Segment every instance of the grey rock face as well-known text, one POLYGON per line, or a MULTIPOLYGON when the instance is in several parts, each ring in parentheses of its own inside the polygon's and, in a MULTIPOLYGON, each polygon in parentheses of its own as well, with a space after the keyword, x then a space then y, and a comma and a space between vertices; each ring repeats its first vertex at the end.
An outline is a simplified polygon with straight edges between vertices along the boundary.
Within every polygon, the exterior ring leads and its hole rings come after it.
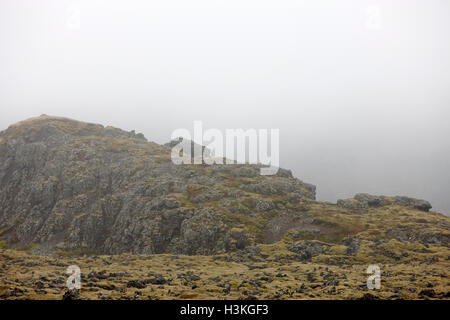
POLYGON ((343 245, 347 246, 346 255, 355 255, 359 249, 360 243, 360 239, 358 238, 347 237, 343 242, 343 245))
POLYGON ((362 193, 354 195, 354 198, 341 200, 337 200, 337 205, 343 208, 350 209, 364 209, 376 207, 381 207, 391 205, 398 205, 408 207, 427 212, 432 208, 431 204, 428 201, 417 199, 401 196, 390 197, 382 196, 378 196, 362 193))
POLYGON ((250 192, 266 195, 276 195, 287 194, 293 192, 297 193, 306 198, 314 200, 315 198, 315 187, 311 185, 300 182, 302 181, 285 178, 277 177, 278 178, 269 179, 256 183, 247 184, 240 187, 243 189, 250 192))
POLYGON ((297 254, 294 258, 295 259, 299 261, 307 262, 311 260, 311 258, 319 254, 325 253, 327 249, 328 250, 329 245, 327 244, 315 241, 303 241, 301 242, 296 244, 290 247, 289 246, 289 250, 297 254))
POLYGON ((357 210, 364 209, 368 209, 369 207, 367 203, 365 202, 361 202, 354 199, 339 199, 337 202, 337 206, 346 209, 357 210))
POLYGON ((256 200, 255 199, 254 204, 255 210, 258 212, 263 212, 271 210, 275 208, 276 207, 274 203, 272 201, 256 200))
MULTIPOLYGON (((248 215, 250 209, 241 204, 240 199, 250 189, 257 193, 271 194, 295 191, 306 197, 314 198, 314 188, 291 177, 289 170, 282 170, 275 177, 259 177, 259 166, 241 165, 218 165, 210 166, 174 165, 170 159, 170 146, 163 146, 147 141, 142 135, 110 127, 79 122, 69 119, 43 116, 14 125, 0 133, 0 226, 1 236, 11 248, 31 244, 35 253, 47 253, 57 250, 85 250, 89 252, 114 254, 123 253, 145 254, 158 253, 209 254, 236 249, 235 240, 231 236, 230 220, 224 215, 225 211, 248 215), (237 187, 223 190, 222 186, 227 179, 238 182, 242 179, 254 179, 260 182, 237 187)), ((274 203, 264 201, 256 204, 257 210, 269 210, 274 203)), ((238 239, 239 247, 247 245, 246 240, 238 239)))
POLYGON ((191 217, 184 220, 180 229, 180 235, 179 252, 187 254, 196 254, 207 255, 215 253, 218 251, 226 251, 230 246, 229 241, 228 227, 224 222, 224 217, 221 213, 207 210, 200 210, 191 217))
MULTIPOLYGON (((418 230, 414 230, 403 228, 394 228, 387 231, 386 233, 386 237, 395 239, 401 242, 412 242, 416 241, 420 242, 425 245, 436 244, 434 245, 448 246, 450 243, 450 236, 445 234, 438 234, 430 232, 418 230)), ((448 225, 447 228, 450 228, 450 225, 448 225)))
POLYGON ((432 208, 431 204, 428 201, 424 200, 417 199, 401 196, 396 196, 395 199, 394 204, 395 204, 412 207, 419 210, 427 212, 432 208))

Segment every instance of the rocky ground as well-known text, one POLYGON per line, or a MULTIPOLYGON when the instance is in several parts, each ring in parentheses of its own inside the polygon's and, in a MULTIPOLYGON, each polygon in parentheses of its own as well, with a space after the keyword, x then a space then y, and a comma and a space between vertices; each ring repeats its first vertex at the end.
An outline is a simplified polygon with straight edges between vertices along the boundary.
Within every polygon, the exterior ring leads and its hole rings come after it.
POLYGON ((72 257, 49 257, 37 256, 14 250, 0 250, 1 272, 0 299, 446 299, 450 299, 449 249, 431 245, 427 247, 414 243, 402 244, 395 241, 372 248, 373 244, 362 242, 359 249, 353 240, 347 240, 347 245, 328 245, 313 241, 302 242, 293 247, 284 241, 275 245, 262 245, 232 255, 192 256, 162 254, 158 255, 111 255, 72 257), (381 273, 381 289, 368 290, 366 283, 368 276, 366 272, 369 263, 378 263, 381 273), (67 267, 75 264, 81 268, 81 290, 68 290, 65 285, 69 276, 66 272, 67 267), (398 253, 386 250, 397 246, 398 253))
POLYGON ((398 196, 379 196, 364 194, 330 203, 315 200, 315 186, 294 178, 289 170, 280 169, 276 176, 261 176, 257 165, 174 165, 169 158, 173 143, 161 145, 147 141, 141 134, 62 118, 43 116, 12 125, 0 135, 0 299, 58 299, 67 298, 100 299, 422 299, 450 299, 450 217, 431 211, 431 204, 424 200, 398 196), (82 274, 81 291, 66 291, 67 267, 71 265, 79 265, 82 274), (381 272, 381 289, 368 290, 366 285, 368 265, 379 265, 381 272))

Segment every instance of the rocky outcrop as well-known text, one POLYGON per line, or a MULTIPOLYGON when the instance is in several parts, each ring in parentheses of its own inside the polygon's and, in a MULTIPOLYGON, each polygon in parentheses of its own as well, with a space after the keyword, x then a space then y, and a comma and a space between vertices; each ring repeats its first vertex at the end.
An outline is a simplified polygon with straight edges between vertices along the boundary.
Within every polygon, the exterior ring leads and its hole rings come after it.
MULTIPOLYGON (((260 176, 260 165, 237 164, 233 165, 177 165, 171 162, 171 147, 175 144, 161 145, 147 141, 143 135, 95 124, 84 123, 64 118, 42 116, 15 124, 0 134, 0 246, 10 248, 26 248, 34 253, 70 252, 118 254, 122 253, 143 254, 167 253, 195 255, 210 255, 225 252, 244 252, 247 247, 254 247, 259 243, 276 243, 293 230, 305 239, 328 239, 348 246, 347 255, 355 255, 360 246, 356 237, 344 241, 344 237, 357 231, 363 231, 365 227, 335 220, 336 205, 315 201, 316 187, 293 177, 291 171, 280 168, 275 176, 260 176), (331 214, 329 222, 325 211, 331 214)), ((361 214, 372 208, 398 205, 426 212, 432 207, 427 201, 404 197, 393 197, 358 194, 354 198, 338 201, 339 212, 361 214)), ((411 233, 392 226, 386 237, 398 239, 414 239, 426 244, 448 245, 448 235, 434 232, 411 233)), ((316 242, 305 242, 291 248, 297 259, 308 260, 320 249, 316 242)))
POLYGON ((356 238, 348 237, 346 238, 345 238, 342 244, 346 246, 347 246, 347 248, 345 254, 348 255, 355 255, 359 249, 360 243, 360 239, 356 238))
POLYGON ((377 196, 364 193, 355 194, 354 198, 342 200, 337 200, 337 206, 348 209, 364 209, 394 205, 398 205, 408 207, 419 210, 427 212, 432 208, 431 204, 428 201, 401 196, 390 197, 384 196, 377 196))
POLYGON ((293 258, 298 261, 307 262, 311 260, 315 256, 321 254, 325 252, 330 248, 328 244, 316 241, 303 241, 289 247, 289 250, 297 254, 293 258))
POLYGON ((243 189, 250 192, 266 195, 277 195, 286 194, 294 192, 298 194, 302 197, 314 200, 315 198, 315 186, 309 184, 301 183, 300 181, 278 177, 277 178, 269 179, 260 182, 243 185, 240 187, 243 189))
POLYGON ((250 240, 237 239, 231 233, 232 225, 240 223, 238 218, 230 219, 226 214, 234 213, 247 215, 251 212, 263 212, 275 209, 274 203, 266 197, 287 195, 294 192, 300 197, 315 199, 315 187, 292 177, 291 171, 281 169, 276 176, 259 176, 259 166, 245 165, 174 165, 170 159, 171 145, 163 146, 146 140, 143 135, 95 124, 90 124, 63 118, 42 116, 16 124, 0 133, 0 237, 6 241, 8 247, 29 246, 35 253, 47 253, 57 250, 76 250, 88 252, 117 254, 122 253, 146 254, 157 253, 211 254, 235 249, 250 244, 250 240), (243 196, 254 199, 252 209, 242 204, 243 196))
MULTIPOLYGON (((450 243, 450 234, 445 234, 433 233, 429 231, 423 230, 408 229, 404 227, 402 228, 398 227, 387 230, 386 235, 389 238, 395 239, 401 242, 412 242, 417 241, 425 245, 435 244, 436 245, 444 246, 448 247, 450 243)), ((450 224, 445 227, 450 228, 450 224)))

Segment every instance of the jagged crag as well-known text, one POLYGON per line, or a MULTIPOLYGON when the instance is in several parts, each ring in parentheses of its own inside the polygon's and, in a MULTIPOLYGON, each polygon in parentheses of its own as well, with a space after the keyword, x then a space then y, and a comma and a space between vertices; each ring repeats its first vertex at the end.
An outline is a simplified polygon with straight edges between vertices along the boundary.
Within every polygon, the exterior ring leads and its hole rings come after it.
POLYGON ((90 271, 89 276, 82 274, 88 288, 76 293, 83 298, 286 298, 449 298, 450 219, 441 213, 430 212, 431 206, 427 201, 397 196, 391 197, 360 194, 351 199, 340 200, 335 204, 315 200, 315 186, 294 178, 289 170, 281 169, 273 176, 260 176, 258 165, 174 165, 170 157, 172 143, 161 145, 147 141, 143 135, 110 127, 43 115, 12 125, 0 135, 0 260, 3 283, 0 287, 0 298, 60 298, 64 292, 63 267, 75 263, 90 271), (365 270, 369 264, 379 264, 383 272, 384 289, 367 293, 365 270), (159 273, 149 273, 147 269, 158 269, 159 273))

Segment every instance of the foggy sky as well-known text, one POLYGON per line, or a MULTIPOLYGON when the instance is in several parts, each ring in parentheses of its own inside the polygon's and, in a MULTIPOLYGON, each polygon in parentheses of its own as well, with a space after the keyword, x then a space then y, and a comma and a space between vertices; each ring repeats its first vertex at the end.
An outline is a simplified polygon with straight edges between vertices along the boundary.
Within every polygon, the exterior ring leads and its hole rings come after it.
POLYGON ((332 201, 362 192, 390 195, 406 195, 430 200, 435 210, 450 213, 450 138, 450 20, 450 2, 446 0, 195 0, 122 1, 0 0, 0 131, 20 120, 42 114, 63 116, 144 133, 148 139, 160 143, 167 143, 173 130, 180 128, 192 129, 193 120, 202 120, 205 128, 276 128, 280 129, 280 166, 292 169, 295 176, 317 186, 318 199, 332 201))

